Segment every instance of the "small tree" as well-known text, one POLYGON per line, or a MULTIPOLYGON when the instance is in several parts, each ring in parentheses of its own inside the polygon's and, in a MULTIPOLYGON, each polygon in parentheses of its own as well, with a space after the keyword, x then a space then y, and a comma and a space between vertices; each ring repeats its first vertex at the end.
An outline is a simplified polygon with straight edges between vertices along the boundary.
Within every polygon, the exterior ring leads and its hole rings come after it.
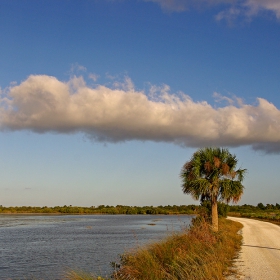
POLYGON ((266 209, 264 208, 266 207, 262 204, 264 203, 258 203, 257 207, 262 210, 266 209))
POLYGON ((242 183, 246 169, 240 169, 236 170, 237 161, 236 156, 231 154, 228 149, 207 147, 207 148, 200 149, 194 153, 190 161, 186 162, 183 167, 180 175, 183 181, 182 188, 184 193, 189 194, 196 200, 200 199, 202 201, 207 200, 211 200, 212 228, 214 231, 218 231, 218 214, 217 205, 219 200, 227 202, 233 201, 234 202, 238 202, 242 196, 244 187, 242 183))

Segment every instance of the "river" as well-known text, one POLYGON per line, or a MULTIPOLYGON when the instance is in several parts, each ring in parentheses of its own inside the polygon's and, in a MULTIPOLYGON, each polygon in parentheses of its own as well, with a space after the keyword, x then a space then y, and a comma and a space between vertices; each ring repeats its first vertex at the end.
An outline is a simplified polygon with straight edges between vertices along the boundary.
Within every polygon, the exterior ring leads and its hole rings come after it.
POLYGON ((119 255, 132 248, 157 240, 161 239, 168 235, 181 230, 190 224, 192 216, 182 215, 81 215, 46 215, 42 216, 38 215, 0 215, 0 279, 45 279, 61 279, 64 274, 71 269, 92 272, 99 275, 110 275, 111 271, 110 262, 119 260, 119 255))

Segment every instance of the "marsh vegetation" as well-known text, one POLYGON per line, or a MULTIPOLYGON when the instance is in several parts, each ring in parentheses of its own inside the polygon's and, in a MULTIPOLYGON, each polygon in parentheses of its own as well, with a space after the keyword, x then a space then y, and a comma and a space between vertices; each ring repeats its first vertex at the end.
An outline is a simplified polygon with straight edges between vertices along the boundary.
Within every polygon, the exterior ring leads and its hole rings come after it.
POLYGON ((115 272, 109 277, 102 278, 89 273, 70 271, 65 277, 69 280, 88 280, 107 279, 124 280, 128 279, 147 280, 159 280, 163 279, 170 280, 186 279, 191 280, 220 279, 218 280, 226 279, 226 277, 235 272, 231 269, 233 260, 236 257, 241 245, 241 236, 237 233, 243 226, 239 223, 224 219, 220 219, 220 229, 218 233, 213 231, 208 223, 200 217, 195 219, 193 225, 188 229, 180 233, 175 234, 161 241, 153 243, 147 246, 137 248, 122 255, 119 263, 115 264, 115 272))

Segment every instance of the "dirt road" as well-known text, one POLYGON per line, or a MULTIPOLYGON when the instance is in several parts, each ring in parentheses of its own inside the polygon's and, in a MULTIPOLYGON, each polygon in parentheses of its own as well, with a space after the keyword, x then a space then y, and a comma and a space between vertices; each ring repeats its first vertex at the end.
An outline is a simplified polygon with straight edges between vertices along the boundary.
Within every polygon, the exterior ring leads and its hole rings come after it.
POLYGON ((236 262, 237 267, 241 274, 241 277, 236 279, 257 280, 280 280, 280 226, 269 223, 251 219, 229 217, 229 219, 242 223, 244 226, 242 230, 243 240, 243 244, 239 258, 236 262))

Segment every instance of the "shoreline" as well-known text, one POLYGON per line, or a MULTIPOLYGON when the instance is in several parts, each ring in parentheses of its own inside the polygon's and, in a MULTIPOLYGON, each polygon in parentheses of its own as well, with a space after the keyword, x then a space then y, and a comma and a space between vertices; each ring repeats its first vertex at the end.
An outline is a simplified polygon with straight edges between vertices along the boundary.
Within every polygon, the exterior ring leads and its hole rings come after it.
POLYGON ((116 214, 98 213, 32 213, 26 212, 28 213, 0 213, 0 217, 2 215, 15 215, 13 216, 20 215, 28 215, 33 216, 31 215, 37 216, 41 215, 42 216, 64 216, 69 215, 67 216, 72 216, 77 215, 75 216, 88 215, 104 215, 109 216, 107 215, 114 216, 176 216, 174 215, 183 216, 197 216, 197 214, 183 214, 179 213, 161 214, 116 214))

